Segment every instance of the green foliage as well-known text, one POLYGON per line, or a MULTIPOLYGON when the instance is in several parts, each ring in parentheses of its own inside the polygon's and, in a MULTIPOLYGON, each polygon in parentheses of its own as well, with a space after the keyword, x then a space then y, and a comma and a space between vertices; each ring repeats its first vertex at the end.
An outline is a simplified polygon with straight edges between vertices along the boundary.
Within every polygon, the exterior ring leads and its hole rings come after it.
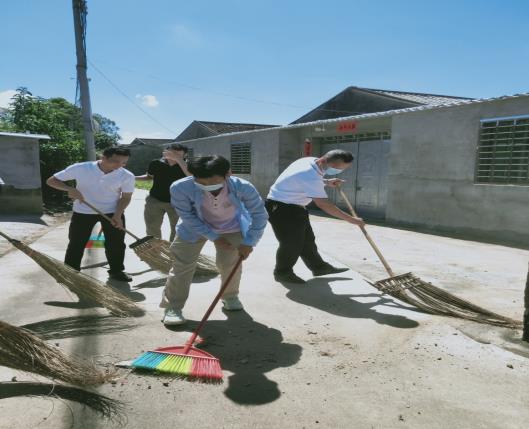
MULTIPOLYGON (((34 96, 27 88, 21 87, 13 97, 10 106, 0 120, 0 130, 23 133, 27 131, 31 133, 49 135, 52 140, 40 142, 41 177, 43 182, 54 173, 74 163, 84 161, 85 157, 82 118, 80 109, 63 98, 54 98, 46 99, 34 96)), ((103 151, 107 147, 117 144, 120 138, 117 125, 111 120, 95 113, 94 120, 96 127, 95 139, 96 149, 103 151)), ((43 184, 43 194, 45 198, 59 196, 65 193, 52 190, 43 184)))
POLYGON ((136 188, 139 189, 149 190, 152 188, 153 182, 152 180, 148 180, 144 181, 140 180, 136 180, 135 185, 136 188))
POLYGON ((115 122, 97 113, 93 115, 95 133, 94 135, 96 150, 101 151, 101 152, 108 147, 118 144, 121 137, 118 133, 119 129, 115 122))

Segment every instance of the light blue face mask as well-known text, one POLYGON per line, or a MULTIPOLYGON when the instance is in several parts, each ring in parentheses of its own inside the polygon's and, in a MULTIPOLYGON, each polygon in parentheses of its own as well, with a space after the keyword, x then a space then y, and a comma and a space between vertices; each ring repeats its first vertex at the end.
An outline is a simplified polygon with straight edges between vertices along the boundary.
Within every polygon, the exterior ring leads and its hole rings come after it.
POLYGON ((336 175, 341 173, 345 170, 341 169, 339 169, 331 167, 329 167, 325 169, 325 175, 336 175))
POLYGON ((205 191, 209 191, 210 192, 222 189, 224 185, 223 183, 210 185, 204 185, 199 183, 195 181, 195 185, 201 189, 205 191))

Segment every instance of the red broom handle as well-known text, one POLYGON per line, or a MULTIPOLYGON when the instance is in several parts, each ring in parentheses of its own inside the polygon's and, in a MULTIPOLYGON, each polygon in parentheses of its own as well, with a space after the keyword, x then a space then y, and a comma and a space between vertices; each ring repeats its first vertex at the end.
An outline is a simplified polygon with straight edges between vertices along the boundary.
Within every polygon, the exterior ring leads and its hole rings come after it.
POLYGON ((185 343, 185 347, 182 354, 187 354, 192 346, 202 328, 211 314, 214 308, 218 303, 229 284, 243 260, 240 256, 234 267, 230 273, 228 277, 222 285, 218 293, 209 307, 198 326, 192 334, 188 341, 185 343))

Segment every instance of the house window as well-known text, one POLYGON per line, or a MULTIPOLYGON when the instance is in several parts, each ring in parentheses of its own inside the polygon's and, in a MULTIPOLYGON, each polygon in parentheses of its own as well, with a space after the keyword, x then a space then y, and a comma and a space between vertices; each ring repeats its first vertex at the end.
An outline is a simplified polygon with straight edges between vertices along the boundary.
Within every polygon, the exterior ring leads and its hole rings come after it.
POLYGON ((485 119, 481 121, 477 160, 476 183, 487 183, 521 185, 529 185, 529 116, 512 117, 491 119, 485 119))
POLYGON ((232 173, 237 174, 251 174, 251 143, 237 143, 231 145, 231 167, 232 173))
POLYGON ((189 148, 189 146, 186 155, 186 159, 189 160, 193 160, 194 158, 194 148, 189 148))

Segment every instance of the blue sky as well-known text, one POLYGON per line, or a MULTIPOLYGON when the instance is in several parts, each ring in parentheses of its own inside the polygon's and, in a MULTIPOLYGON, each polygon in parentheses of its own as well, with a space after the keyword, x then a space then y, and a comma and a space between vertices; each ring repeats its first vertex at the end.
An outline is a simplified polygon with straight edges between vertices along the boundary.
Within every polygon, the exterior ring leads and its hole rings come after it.
MULTIPOLYGON (((490 97, 529 91, 529 2, 525 0, 446 0, 442 2, 429 0, 269 1, 88 0, 87 58, 122 92, 117 91, 94 67, 89 67, 93 110, 116 121, 126 142, 135 137, 174 137, 193 120, 282 124, 290 122, 350 85, 377 88, 476 97, 490 97), (132 104, 130 99, 154 118, 156 122, 132 104)), ((73 102, 75 94, 75 51, 71 0, 6 0, 2 2, 0 76, 0 106, 4 105, 12 90, 25 85, 36 95, 46 97, 61 96, 73 102)))

